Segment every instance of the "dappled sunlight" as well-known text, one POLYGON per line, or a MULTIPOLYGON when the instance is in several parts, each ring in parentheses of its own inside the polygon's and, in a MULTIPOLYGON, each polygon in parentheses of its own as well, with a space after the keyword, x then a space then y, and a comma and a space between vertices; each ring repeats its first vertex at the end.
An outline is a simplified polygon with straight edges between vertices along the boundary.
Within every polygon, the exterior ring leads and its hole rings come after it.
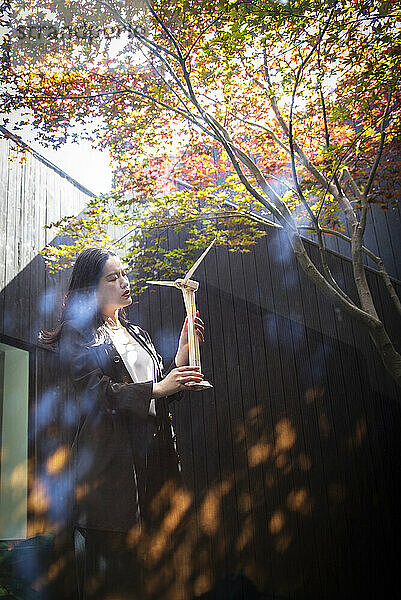
POLYGON ((57 579, 66 567, 67 563, 67 557, 62 556, 50 565, 46 574, 34 581, 32 588, 39 591, 44 588, 48 585, 53 581, 57 579))
POLYGON ((100 487, 102 482, 99 480, 91 481, 91 485, 87 484, 89 483, 76 484, 74 490, 74 494, 77 501, 81 501, 85 498, 98 492, 95 491, 100 487))
POLYGON ((86 585, 86 589, 89 595, 90 596, 95 594, 97 590, 99 590, 102 586, 103 582, 103 578, 100 573, 95 576, 92 576, 91 578, 87 580, 86 585))
POLYGON ((303 515, 307 515, 311 513, 314 503, 308 492, 305 488, 300 489, 291 491, 287 498, 287 505, 290 510, 299 512, 303 515))
POLYGON ((10 478, 10 487, 15 497, 19 497, 21 490, 25 489, 26 483, 26 467, 27 469, 26 461, 15 466, 11 473, 10 478))
POLYGON ((231 478, 216 485, 210 490, 207 493, 200 510, 200 526, 204 532, 211 536, 217 532, 221 521, 221 505, 223 497, 231 490, 233 483, 233 479, 231 478))
MULTIPOLYGON (((171 535, 177 528, 191 506, 192 500, 191 494, 181 488, 172 491, 173 483, 168 481, 163 487, 160 493, 159 502, 161 498, 165 503, 167 494, 170 498, 170 507, 165 515, 161 524, 158 530, 151 538, 149 545, 149 558, 154 564, 160 559, 168 544, 171 535)), ((158 497, 152 501, 152 507, 154 511, 157 503, 158 497)))
MULTIPOLYGON (((323 386, 311 386, 310 379, 298 394, 289 395, 283 400, 278 389, 271 387, 263 398, 260 388, 246 396, 237 394, 228 413, 224 394, 215 419, 213 402, 206 399, 198 411, 199 397, 191 398, 187 404, 180 403, 174 416, 186 488, 169 481, 153 495, 142 514, 142 522, 131 527, 125 536, 126 546, 143 566, 146 589, 142 600, 192 600, 203 594, 213 596, 221 581, 229 588, 234 576, 241 574, 261 592, 295 597, 306 579, 316 580, 322 567, 322 578, 328 576, 324 570, 326 558, 329 570, 341 548, 339 542, 347 542, 347 527, 350 522, 358 524, 357 503, 349 508, 351 500, 359 500, 355 488, 368 489, 364 479, 355 483, 350 474, 351 461, 363 452, 354 452, 355 448, 363 445, 368 435, 367 422, 359 408, 352 412, 342 397, 329 396, 323 386)), ((75 433, 75 415, 70 396, 61 402, 52 382, 48 394, 42 394, 39 424, 38 463, 29 480, 36 484, 30 488, 29 505, 37 531, 54 531, 55 526, 64 526, 59 515, 70 517, 74 498, 94 502, 100 497, 104 483, 100 470, 86 485, 83 476, 75 487, 69 479, 73 457, 70 449, 75 433)), ((39 570, 34 585, 37 590, 47 590, 67 580, 73 585, 74 553, 66 544, 66 549, 54 554, 45 569, 39 570)), ((104 600, 129 600, 108 590, 108 582, 100 570, 89 585, 94 595, 104 600)), ((114 548, 106 547, 105 560, 114 560, 114 548)), ((92 455, 89 451, 83 461, 89 470, 92 465, 92 455)), ((17 484, 19 475, 16 468, 12 482, 17 484)), ((63 598, 59 600, 73 600, 72 594, 63 598)), ((218 378, 213 378, 217 390, 218 378)))
MULTIPOLYGON (((194 576, 194 548, 196 543, 195 524, 190 521, 193 526, 186 528, 184 537, 179 543, 176 538, 176 543, 169 546, 163 558, 163 562, 158 563, 156 567, 149 554, 152 548, 153 539, 142 538, 142 545, 144 546, 145 572, 145 577, 144 581, 145 589, 145 598, 162 598, 168 600, 183 600, 189 598, 190 593, 189 590, 193 583, 190 583, 194 576)), ((196 555, 196 564, 199 565, 200 553, 196 555)))
MULTIPOLYGON (((310 544, 310 523, 312 514, 320 524, 321 498, 315 488, 310 487, 310 472, 313 465, 319 469, 319 461, 298 428, 298 422, 281 415, 269 430, 263 425, 264 416, 259 406, 248 410, 245 423, 235 426, 235 450, 242 458, 235 473, 212 482, 197 502, 194 494, 170 481, 166 482, 149 505, 151 524, 134 525, 126 536, 126 546, 135 552, 144 564, 146 596, 150 600, 190 600, 214 590, 229 555, 231 572, 241 572, 260 589, 269 584, 270 576, 267 567, 273 557, 286 563, 275 574, 278 582, 285 583, 289 560, 294 560, 304 543, 310 544)), ((49 527, 45 522, 53 492, 51 485, 68 468, 71 457, 67 445, 62 444, 52 449, 45 461, 45 474, 36 490, 36 506, 38 523, 43 516, 42 527, 49 527)), ((69 568, 68 561, 57 559, 36 581, 37 589, 44 589, 63 577, 63 573, 69 568)), ((322 440, 326 440, 332 431, 327 414, 321 409, 313 423, 322 440)), ((104 600, 120 597, 107 592, 107 582, 99 572, 89 585, 104 600)), ((327 489, 328 500, 335 506, 345 499, 345 487, 340 483, 332 483, 327 489)), ((92 486, 82 484, 73 490, 79 498, 99 493, 96 483, 92 486)), ((364 422, 360 419, 348 439, 354 443, 364 438, 364 422)), ((294 573, 294 580, 301 577, 297 566, 294 573)))
POLYGON ((324 386, 318 385, 315 386, 306 390, 305 395, 305 399, 308 405, 316 401, 323 399, 323 398, 325 394, 325 390, 324 386))
POLYGON ((165 482, 163 486, 158 493, 154 497, 151 502, 150 508, 152 513, 154 517, 159 517, 166 507, 169 507, 171 503, 171 499, 176 489, 173 481, 170 480, 165 482))
POLYGON ((282 530, 285 525, 285 516, 283 511, 279 509, 274 512, 269 521, 269 529, 270 533, 274 535, 278 534, 282 530))
POLYGON ((56 475, 61 471, 67 466, 70 455, 70 449, 65 445, 60 447, 47 459, 46 464, 46 469, 49 475, 56 475))
POLYGON ((246 436, 245 427, 243 423, 236 423, 234 431, 235 440, 237 444, 239 444, 245 440, 246 436))
POLYGON ((37 535, 41 535, 51 531, 52 528, 49 522, 44 516, 36 515, 35 520, 30 523, 28 521, 28 538, 33 537, 37 535))
POLYGON ((277 552, 280 553, 284 553, 289 547, 293 539, 290 533, 283 533, 278 536, 275 542, 275 547, 277 552))
POLYGON ((349 446, 355 445, 356 447, 361 446, 367 435, 367 425, 365 417, 361 417, 356 422, 354 430, 350 436, 348 440, 349 446))
POLYGON ((178 525, 191 505, 191 495, 183 490, 177 490, 172 499, 172 507, 170 511, 166 516, 163 521, 162 528, 165 532, 169 533, 173 531, 178 525))
POLYGON ((276 480, 274 475, 272 472, 268 472, 265 477, 265 484, 268 489, 271 489, 275 484, 276 486, 276 480))
POLYGON ((133 548, 134 548, 138 547, 139 543, 141 540, 141 525, 139 524, 135 524, 128 532, 126 538, 128 547, 133 548))
POLYGON ((278 469, 283 469, 287 464, 287 456, 284 454, 280 454, 276 457, 275 462, 275 463, 278 469))
POLYGON ((275 427, 276 437, 276 441, 274 451, 275 455, 276 455, 293 447, 296 441, 297 436, 296 432, 289 419, 282 419, 277 423, 275 427))
POLYGON ((259 465, 267 460, 271 452, 271 445, 265 441, 260 441, 248 449, 248 463, 250 467, 254 467, 259 465))
POLYGON ((145 581, 145 586, 146 594, 150 597, 156 597, 158 590, 164 586, 163 576, 163 572, 153 570, 150 577, 145 581))
POLYGON ((242 524, 241 530, 239 534, 238 538, 236 542, 236 550, 239 552, 243 551, 247 545, 251 544, 254 534, 254 526, 252 516, 248 515, 242 524))
POLYGON ((309 471, 312 465, 312 461, 310 457, 304 453, 300 453, 297 458, 297 462, 299 466, 303 471, 309 471))
MULTIPOLYGON (((4 233, 2 291, 0 301, 2 339, 25 353, 26 394, 11 394, 0 384, 0 402, 18 416, 16 399, 23 400, 27 418, 22 428, 0 424, 15 446, 1 450, 1 491, 9 492, 8 518, 25 517, 29 535, 46 532, 40 539, 21 539, 10 574, 26 578, 36 594, 6 589, 0 552, 0 596, 29 600, 76 600, 76 565, 90 578, 82 595, 88 600, 297 600, 395 599, 398 577, 399 464, 401 411, 391 366, 387 375, 381 360, 387 330, 398 347, 399 324, 394 321, 401 284, 395 246, 398 238, 401 92, 398 2, 387 0, 229 2, 26 2, 16 9, 6 2, 7 33, 4 43, 6 94, 1 94, 3 109, 1 179, 5 210, 0 211, 4 233), (23 142, 19 135, 55 149, 84 139, 108 157, 115 172, 111 192, 97 197, 65 172, 23 142), (213 238, 216 245, 196 273, 197 303, 205 323, 201 369, 213 385, 199 394, 182 384, 193 349, 192 317, 173 288, 148 289, 149 280, 170 284, 213 238), (107 275, 104 258, 84 264, 76 255, 91 245, 120 253, 133 298, 122 292, 128 282, 119 266, 107 275), (60 325, 61 339, 47 348, 37 331, 60 325), (20 169, 9 163, 14 146, 28 149, 20 169), (362 308, 373 303, 380 320, 372 318, 362 308), (132 583, 137 572, 143 579, 144 593, 132 583), (28 455, 32 464, 16 464, 28 455)), ((9 388, 15 391, 23 373, 15 364, 9 388)), ((190 292, 189 278, 174 283, 190 292)), ((93 172, 89 151, 84 168, 93 172)))
MULTIPOLYGON (((169 560, 167 565, 168 573, 168 586, 166 587, 162 574, 156 569, 152 569, 149 573, 149 578, 146 583, 149 593, 152 589, 152 598, 167 597, 166 591, 171 600, 188 598, 193 579, 200 570, 205 577, 208 571, 204 558, 205 553, 199 547, 198 529, 196 525, 196 518, 194 512, 186 518, 185 526, 182 530, 182 539, 176 541, 175 547, 168 549, 168 555, 164 557, 169 560), (201 561, 203 561, 201 570, 201 561)), ((208 559, 208 552, 205 558, 208 559)))
POLYGON ((246 420, 252 423, 254 423, 263 413, 263 406, 259 404, 254 406, 250 409, 247 412, 246 420))
MULTIPOLYGON (((134 525, 126 535, 126 546, 136 552, 144 566, 146 592, 144 598, 148 600, 194 600, 196 596, 214 592, 227 563, 229 572, 241 573, 260 590, 270 585, 273 579, 284 591, 289 572, 293 573, 291 582, 303 580, 298 563, 294 563, 302 549, 313 544, 319 549, 326 540, 323 533, 317 532, 315 541, 311 537, 311 524, 315 522, 324 529, 320 491, 310 485, 311 468, 318 469, 321 458, 301 435, 291 418, 278 418, 271 430, 261 429, 261 413, 258 406, 255 411, 249 411, 245 427, 236 427, 236 451, 241 454, 242 461, 234 473, 214 482, 205 489, 197 501, 194 493, 177 486, 172 481, 166 482, 149 506, 152 517, 152 526, 134 525), (253 444, 243 444, 252 438, 253 444)), ((61 445, 49 454, 45 462, 45 476, 38 479, 35 491, 37 523, 48 529, 53 490, 49 485, 67 469, 71 458, 66 445, 61 445)), ((60 556, 35 581, 35 588, 40 591, 63 579, 71 567, 66 556, 60 556)), ((327 498, 332 508, 345 501, 347 489, 340 481, 333 480, 327 487, 327 498)), ((108 592, 106 581, 100 571, 88 586, 104 600, 128 599, 108 592)), ((326 413, 322 410, 315 412, 314 431, 319 433, 324 443, 331 431, 326 413)), ((354 444, 362 442, 366 433, 366 423, 360 418, 352 431, 344 440, 354 444)), ((95 485, 91 488, 87 485, 80 485, 74 490, 77 498, 99 493, 95 485)), ((343 524, 333 524, 341 533, 343 524)), ((31 507, 33 502, 32 488, 30 499, 31 507)))
POLYGON ((75 497, 78 502, 80 501, 88 495, 90 491, 90 486, 86 483, 82 483, 84 484, 77 485, 75 488, 75 497))
POLYGON ((50 499, 46 487, 42 481, 38 477, 33 485, 29 495, 28 496, 28 509, 37 515, 41 515, 47 512, 50 507, 50 499))
POLYGON ((197 577, 194 583, 194 592, 197 596, 203 594, 207 592, 212 588, 213 582, 210 577, 206 574, 203 573, 197 577))

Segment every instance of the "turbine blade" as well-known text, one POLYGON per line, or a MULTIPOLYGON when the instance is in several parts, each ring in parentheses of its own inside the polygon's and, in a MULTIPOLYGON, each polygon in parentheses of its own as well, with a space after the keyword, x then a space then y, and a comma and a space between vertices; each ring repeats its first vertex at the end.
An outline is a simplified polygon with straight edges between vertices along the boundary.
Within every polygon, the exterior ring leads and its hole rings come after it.
POLYGON ((211 248, 214 244, 216 240, 213 240, 209 246, 207 248, 197 260, 187 273, 184 278, 184 282, 188 281, 191 277, 195 271, 207 254, 211 248))
POLYGON ((173 281, 146 281, 147 284, 154 284, 164 286, 172 286, 177 287, 175 282, 173 281))

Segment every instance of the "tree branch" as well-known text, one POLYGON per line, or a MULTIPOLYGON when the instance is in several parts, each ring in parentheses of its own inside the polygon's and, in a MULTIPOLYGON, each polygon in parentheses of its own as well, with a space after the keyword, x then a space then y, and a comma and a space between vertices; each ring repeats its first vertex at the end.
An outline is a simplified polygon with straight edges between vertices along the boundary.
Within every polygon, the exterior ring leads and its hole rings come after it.
POLYGON ((396 292, 389 276, 384 266, 383 262, 381 258, 376 257, 376 261, 375 261, 379 268, 380 273, 387 291, 399 316, 401 316, 401 302, 396 292))
MULTIPOLYGON (((136 225, 111 245, 113 246, 117 244, 135 230, 139 228, 142 230, 149 231, 161 229, 164 229, 172 225, 175 226, 185 225, 199 221, 213 221, 217 219, 229 219, 239 216, 266 226, 274 228, 282 229, 282 226, 269 220, 241 211, 224 211, 221 213, 217 213, 212 216, 207 217, 199 216, 193 218, 185 219, 171 223, 166 223, 149 227, 141 227, 140 225, 136 225)), ((142 219, 137 221, 140 223, 142 219)))
POLYGON ((298 85, 301 79, 302 74, 308 62, 315 52, 329 26, 332 17, 334 13, 334 10, 332 10, 321 33, 319 35, 317 40, 304 60, 302 61, 297 73, 294 85, 291 101, 288 132, 289 143, 291 152, 291 165, 294 182, 299 196, 316 227, 318 227, 318 221, 306 200, 304 196, 298 180, 295 162, 295 155, 293 135, 293 109, 298 85))
MULTIPOLYGON (((268 82, 268 86, 265 85, 255 77, 248 73, 247 74, 254 82, 257 85, 266 93, 274 113, 287 138, 289 134, 289 130, 276 101, 268 69, 266 55, 264 50, 265 62, 264 69, 266 78, 268 82)), ((332 184, 330 180, 325 177, 309 159, 305 154, 303 150, 295 140, 293 142, 294 149, 298 157, 301 164, 314 176, 316 180, 323 188, 328 190, 335 198, 338 194, 336 187, 332 184)), ((290 149, 282 142, 278 142, 282 148, 291 153, 290 149)))
MULTIPOLYGON (((330 141, 330 137, 328 125, 326 106, 325 100, 322 87, 321 81, 319 81, 319 90, 322 109, 323 118, 325 135, 325 140, 326 150, 329 151, 330 141)), ((332 175, 332 178, 336 186, 337 190, 340 195, 342 194, 342 189, 340 183, 338 179, 336 169, 332 175)), ((324 200, 327 194, 324 194, 318 213, 317 218, 319 219, 324 203, 324 200)), ((320 43, 319 41, 318 52, 318 67, 321 71, 320 58, 320 43)))
POLYGON ((337 282, 332 274, 327 262, 325 248, 323 241, 321 228, 318 226, 316 230, 318 241, 319 251, 321 262, 326 278, 341 296, 349 303, 354 304, 348 296, 341 288, 337 282))
POLYGON ((353 191, 357 199, 361 201, 361 198, 363 195, 362 191, 359 188, 356 182, 352 176, 348 168, 344 167, 340 176, 340 180, 344 174, 345 175, 346 175, 351 185, 353 191))
MULTIPOLYGON (((249 193, 264 206, 270 210, 280 221, 286 221, 288 226, 294 229, 296 225, 292 223, 292 218, 287 219, 280 211, 276 205, 277 201, 283 205, 288 210, 271 187, 267 184, 268 199, 264 197, 253 187, 245 176, 237 159, 237 155, 243 160, 248 161, 249 157, 239 149, 234 146, 225 128, 212 116, 202 107, 196 96, 184 58, 181 58, 179 62, 186 82, 190 98, 204 121, 209 125, 214 132, 215 139, 220 142, 226 151, 240 180, 249 193)), ((248 164, 257 168, 252 161, 248 164)))
POLYGON ((138 39, 147 47, 152 51, 157 50, 160 52, 164 52, 173 58, 178 61, 179 60, 179 56, 173 52, 166 48, 152 41, 148 40, 145 36, 141 34, 139 30, 133 26, 121 16, 117 10, 110 4, 104 0, 96 0, 97 3, 103 6, 109 10, 114 16, 132 35, 138 39))
POLYGON ((196 45, 200 39, 207 31, 211 27, 219 20, 224 13, 224 11, 221 11, 217 17, 213 20, 202 30, 188 50, 184 57, 184 61, 188 59, 193 49, 196 45))
POLYGON ((364 193, 365 198, 367 199, 372 185, 374 180, 375 175, 382 155, 385 139, 386 134, 385 130, 387 125, 386 121, 388 117, 390 109, 390 105, 392 96, 391 91, 388 96, 388 99, 385 111, 383 115, 381 124, 380 129, 381 134, 379 148, 376 157, 375 161, 371 170, 367 184, 364 193))
MULTIPOLYGON (((144 56, 161 81, 165 84, 176 97, 186 110, 189 110, 185 103, 178 93, 170 84, 157 68, 154 63, 145 53, 142 48, 140 43, 137 41, 137 46, 139 50, 144 56)), ((181 91, 187 99, 189 99, 186 93, 185 87, 182 84, 167 60, 164 59, 159 52, 154 51, 153 53, 160 60, 167 70, 181 91)))
POLYGON ((259 128, 266 132, 270 138, 274 140, 277 144, 289 154, 291 153, 290 148, 284 144, 275 133, 274 131, 265 125, 247 120, 237 114, 230 112, 233 118, 238 120, 253 127, 259 128))
POLYGON ((172 43, 176 50, 177 54, 173 56, 180 62, 183 60, 185 60, 182 53, 180 45, 171 32, 164 23, 162 19, 154 10, 149 0, 145 0, 145 3, 148 8, 156 21, 161 27, 168 38, 172 43))
POLYGON ((267 87, 261 82, 257 79, 253 78, 255 82, 263 89, 264 89, 267 94, 274 113, 287 138, 289 135, 289 129, 282 115, 277 103, 274 93, 267 62, 266 48, 264 47, 263 53, 264 59, 264 71, 265 75, 268 85, 267 87))

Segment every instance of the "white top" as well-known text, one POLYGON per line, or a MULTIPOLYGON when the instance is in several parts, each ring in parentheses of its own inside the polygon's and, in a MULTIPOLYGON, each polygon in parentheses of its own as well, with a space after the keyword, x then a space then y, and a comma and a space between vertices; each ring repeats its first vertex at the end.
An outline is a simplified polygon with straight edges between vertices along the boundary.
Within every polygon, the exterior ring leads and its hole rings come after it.
MULTIPOLYGON (((154 381, 154 362, 150 355, 137 340, 134 339, 124 326, 118 329, 107 328, 113 343, 120 355, 134 383, 150 381, 154 381)), ((151 398, 149 414, 156 416, 155 405, 155 400, 151 398)))

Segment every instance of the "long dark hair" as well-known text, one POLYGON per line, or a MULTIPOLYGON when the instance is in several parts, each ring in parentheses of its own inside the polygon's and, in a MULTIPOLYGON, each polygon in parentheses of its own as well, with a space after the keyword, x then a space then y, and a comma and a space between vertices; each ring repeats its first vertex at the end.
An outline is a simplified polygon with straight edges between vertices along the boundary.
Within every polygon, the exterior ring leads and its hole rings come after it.
MULTIPOLYGON (((58 342, 65 321, 72 321, 84 335, 92 341, 96 340, 96 331, 104 325, 104 320, 99 310, 96 298, 96 289, 102 274, 104 266, 109 257, 118 255, 112 251, 100 248, 92 247, 81 252, 76 259, 69 282, 67 291, 63 298, 60 323, 53 331, 42 330, 39 334, 39 339, 41 343, 52 345, 58 342)), ((119 310, 119 316, 124 322, 128 321, 123 308, 119 310)))

